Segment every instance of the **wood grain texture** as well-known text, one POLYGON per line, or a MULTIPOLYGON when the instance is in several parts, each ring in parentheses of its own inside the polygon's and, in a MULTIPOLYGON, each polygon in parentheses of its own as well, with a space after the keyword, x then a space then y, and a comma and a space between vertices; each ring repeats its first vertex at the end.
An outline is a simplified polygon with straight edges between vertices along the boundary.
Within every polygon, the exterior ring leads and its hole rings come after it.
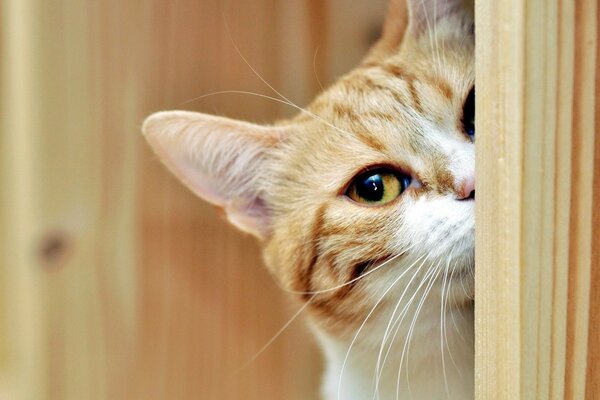
POLYGON ((2 99, 0 147, 1 152, 0 163, 0 292, 1 317, 0 328, 0 398, 33 399, 42 397, 47 380, 44 365, 46 358, 44 352, 44 329, 42 307, 42 283, 37 270, 37 254, 32 246, 40 227, 37 210, 39 188, 35 185, 39 178, 38 163, 29 156, 37 151, 36 135, 39 125, 35 117, 40 111, 35 99, 34 82, 31 78, 36 71, 37 54, 33 45, 37 31, 36 27, 28 16, 35 11, 34 1, 3 1, 1 9, 2 58, 0 95, 2 99))
POLYGON ((596 108, 598 3, 592 0, 577 2, 530 0, 526 2, 476 2, 477 30, 477 184, 476 371, 476 398, 481 399, 592 399, 596 394, 594 377, 598 355, 597 309, 600 305, 593 288, 598 286, 598 275, 591 269, 598 246, 598 237, 593 231, 598 207, 597 186, 598 131, 596 108))
MULTIPOLYGON (((590 317, 588 329, 588 348, 587 363, 586 386, 586 399, 593 399, 599 396, 600 392, 600 278, 600 205, 600 170, 600 73, 597 71, 595 79, 595 122, 596 132, 594 148, 593 183, 593 195, 592 202, 594 206, 592 213, 592 245, 590 301, 590 317)), ((596 28, 600 30, 600 8, 596 10, 596 28)), ((600 58, 600 41, 596 40, 596 50, 597 63, 600 58)))
MULTIPOLYGON (((590 317, 588 329, 588 348, 587 363, 586 386, 586 399, 592 399, 597 398, 600 393, 600 279, 600 205, 600 170, 600 77, 600 73, 597 71, 595 81, 595 122, 596 132, 594 148, 593 183, 593 187, 592 202, 594 206, 592 213, 592 245, 590 301, 590 317)), ((596 28, 600 30, 600 8, 596 10, 596 28)), ((597 63, 600 58, 600 41, 596 40, 596 50, 597 63)))
POLYGON ((518 399, 521 370, 514 365, 519 365, 521 345, 520 328, 520 269, 521 249, 519 240, 521 210, 518 204, 518 191, 522 184, 522 153, 521 132, 523 124, 523 74, 518 68, 523 62, 522 26, 523 12, 518 1, 476 3, 476 86, 478 92, 476 110, 477 129, 476 156, 477 181, 476 222, 476 327, 475 393, 477 399, 518 399), (493 132, 486 135, 481 132, 493 132))

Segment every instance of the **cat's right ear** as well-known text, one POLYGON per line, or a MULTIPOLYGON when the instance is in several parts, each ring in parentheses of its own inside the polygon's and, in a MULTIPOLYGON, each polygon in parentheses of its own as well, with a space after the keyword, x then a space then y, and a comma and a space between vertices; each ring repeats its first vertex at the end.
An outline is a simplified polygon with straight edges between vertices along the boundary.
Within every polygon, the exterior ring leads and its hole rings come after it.
POLYGON ((262 126, 236 120, 193 112, 179 111, 168 111, 153 114, 145 120, 142 129, 144 135, 163 163, 189 188, 200 197, 215 205, 223 208, 230 222, 240 229, 263 239, 268 236, 271 224, 268 206, 263 197, 265 180, 269 180, 267 164, 273 149, 279 145, 286 134, 285 129, 277 126, 262 126))
POLYGON ((371 49, 363 63, 377 63, 388 56, 390 53, 395 52, 402 41, 408 24, 408 8, 405 0, 390 0, 387 11, 386 17, 383 25, 381 37, 379 39, 371 49))
POLYGON ((468 21, 473 24, 474 19, 473 0, 406 0, 408 5, 409 24, 408 27, 410 33, 415 36, 419 36, 426 33, 430 39, 438 32, 436 28, 441 21, 457 17, 464 21, 468 21))

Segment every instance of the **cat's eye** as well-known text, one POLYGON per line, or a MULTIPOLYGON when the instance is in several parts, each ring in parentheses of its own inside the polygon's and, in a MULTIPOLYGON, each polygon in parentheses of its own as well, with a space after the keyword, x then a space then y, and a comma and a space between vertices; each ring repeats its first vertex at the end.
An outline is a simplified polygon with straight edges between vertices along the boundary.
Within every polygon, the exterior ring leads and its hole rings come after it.
POLYGON ((407 176, 397 173, 389 169, 381 168, 370 170, 359 175, 353 180, 346 193, 349 198, 359 203, 371 205, 380 205, 388 203, 397 198, 410 184, 411 178, 407 176))
POLYGON ((475 88, 472 88, 469 93, 467 97, 463 106, 463 115, 462 120, 464 132, 472 139, 476 138, 475 137, 475 88))

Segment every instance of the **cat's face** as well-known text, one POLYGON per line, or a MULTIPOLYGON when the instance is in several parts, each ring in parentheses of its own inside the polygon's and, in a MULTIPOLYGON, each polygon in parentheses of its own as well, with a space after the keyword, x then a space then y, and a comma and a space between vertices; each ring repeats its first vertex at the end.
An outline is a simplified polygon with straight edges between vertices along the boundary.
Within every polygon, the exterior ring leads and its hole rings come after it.
MULTIPOLYGON (((224 208, 231 222, 263 239, 266 263, 284 287, 306 301, 314 321, 332 335, 351 335, 374 309, 387 320, 392 309, 415 311, 420 301, 459 307, 471 301, 473 293, 474 215, 474 143, 472 93, 474 82, 474 40, 470 13, 448 8, 440 14, 423 15, 413 9, 411 26, 398 47, 384 56, 373 57, 336 83, 295 118, 272 127, 263 127, 195 113, 173 112, 155 114, 143 127, 150 142, 166 163, 191 189, 206 199, 224 208)), ((425 0, 422 12, 429 14, 425 0)))
POLYGON ((474 144, 463 119, 468 96, 474 85, 473 38, 452 33, 433 43, 428 36, 405 41, 397 54, 376 63, 368 63, 349 74, 313 102, 308 113, 300 114, 291 125, 296 130, 276 154, 272 172, 273 180, 264 193, 275 214, 273 234, 266 246, 267 260, 289 289, 304 293, 318 319, 335 329, 348 326, 352 332, 388 289, 388 294, 377 307, 381 310, 387 305, 394 307, 409 283, 412 288, 405 295, 406 301, 417 290, 419 300, 431 281, 430 299, 449 289, 453 303, 468 301, 473 294, 474 212, 474 144))

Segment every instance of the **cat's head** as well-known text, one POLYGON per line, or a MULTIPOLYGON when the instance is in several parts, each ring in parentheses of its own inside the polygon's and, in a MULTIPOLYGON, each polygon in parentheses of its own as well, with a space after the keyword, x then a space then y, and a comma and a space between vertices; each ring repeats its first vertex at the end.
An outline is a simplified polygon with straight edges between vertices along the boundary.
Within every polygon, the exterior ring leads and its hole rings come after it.
POLYGON ((332 334, 343 335, 354 331, 370 311, 420 300, 427 291, 434 300, 446 295, 454 306, 469 303, 473 292, 474 216, 474 40, 472 11, 459 0, 410 0, 408 15, 401 0, 392 2, 383 37, 359 67, 345 76, 291 120, 267 127, 198 113, 179 111, 161 112, 148 117, 142 131, 165 165, 197 195, 222 208, 233 225, 262 239, 266 264, 286 289, 308 302, 314 321, 332 334))

